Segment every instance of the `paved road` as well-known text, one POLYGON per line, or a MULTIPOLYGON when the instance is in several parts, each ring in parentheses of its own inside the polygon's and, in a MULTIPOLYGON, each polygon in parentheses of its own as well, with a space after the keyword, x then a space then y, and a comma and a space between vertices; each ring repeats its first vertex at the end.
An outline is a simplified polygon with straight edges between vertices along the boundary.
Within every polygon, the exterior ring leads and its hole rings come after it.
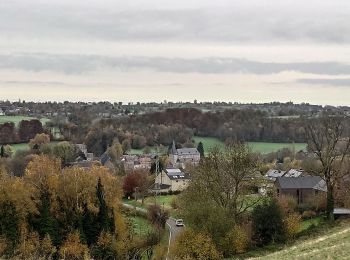
MULTIPOLYGON (((165 259, 169 260, 168 255, 171 247, 175 241, 180 232, 182 231, 184 227, 180 227, 176 226, 176 219, 170 217, 166 222, 169 227, 169 236, 168 249, 167 258, 165 259)), ((144 214, 147 214, 147 210, 143 208, 137 207, 128 204, 122 203, 123 207, 130 209, 132 209, 144 214)))
POLYGON ((169 252, 169 251, 171 247, 175 241, 177 237, 183 229, 185 227, 180 227, 176 226, 176 219, 172 218, 170 218, 167 220, 167 224, 169 227, 169 231, 170 233, 169 238, 168 251, 166 260, 169 260, 168 256, 169 252))

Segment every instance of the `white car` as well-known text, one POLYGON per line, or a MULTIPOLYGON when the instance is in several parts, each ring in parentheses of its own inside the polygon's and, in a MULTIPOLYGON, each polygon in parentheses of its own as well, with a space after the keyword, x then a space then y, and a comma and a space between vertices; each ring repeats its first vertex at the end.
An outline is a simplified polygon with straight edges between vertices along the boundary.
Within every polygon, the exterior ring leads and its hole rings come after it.
POLYGON ((184 226, 183 220, 181 219, 177 219, 175 222, 175 223, 177 227, 184 226))

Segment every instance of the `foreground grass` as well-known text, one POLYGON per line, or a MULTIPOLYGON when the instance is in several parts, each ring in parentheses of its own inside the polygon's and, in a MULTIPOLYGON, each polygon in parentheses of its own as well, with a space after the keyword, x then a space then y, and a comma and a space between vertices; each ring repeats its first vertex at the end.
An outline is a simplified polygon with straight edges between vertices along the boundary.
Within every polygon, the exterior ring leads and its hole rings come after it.
MULTIPOLYGON (((279 143, 259 142, 247 142, 248 146, 252 149, 253 152, 258 152, 264 154, 270 153, 272 152, 276 152, 281 149, 286 148, 288 148, 295 151, 295 152, 306 149, 306 144, 304 143, 279 143)), ((196 144, 202 142, 205 150, 207 153, 209 149, 215 146, 224 146, 224 143, 219 140, 218 138, 208 137, 195 137, 193 138, 196 144)))
POLYGON ((293 244, 282 246, 272 246, 244 255, 247 257, 240 257, 246 259, 277 259, 342 259, 349 259, 350 253, 350 221, 344 221, 337 224, 333 227, 331 227, 326 224, 320 229, 310 236, 310 235, 304 239, 299 239, 293 244), (277 252, 269 253, 269 250, 273 250, 277 252))

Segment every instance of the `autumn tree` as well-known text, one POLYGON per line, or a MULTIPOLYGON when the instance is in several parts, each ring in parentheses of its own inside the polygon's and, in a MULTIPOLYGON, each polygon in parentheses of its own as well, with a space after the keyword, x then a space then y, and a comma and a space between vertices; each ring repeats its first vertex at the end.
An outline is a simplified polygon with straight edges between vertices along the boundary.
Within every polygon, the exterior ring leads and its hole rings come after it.
POLYGON ((41 147, 42 146, 49 143, 50 141, 50 136, 44 133, 39 133, 41 134, 36 134, 34 138, 29 141, 29 147, 33 150, 39 151, 41 147))
POLYGON ((67 238, 62 245, 59 250, 59 256, 63 259, 77 260, 81 260, 90 259, 89 254, 89 250, 87 246, 81 243, 80 236, 79 232, 76 231, 71 233, 67 236, 67 238))
POLYGON ((130 140, 126 139, 122 142, 123 154, 124 152, 124 154, 128 152, 131 148, 131 144, 130 140))
POLYGON ((53 150, 52 151, 53 155, 57 158, 60 158, 63 166, 65 166, 72 162, 76 161, 75 160, 78 156, 78 152, 75 146, 72 144, 66 141, 62 142, 61 142, 53 146, 53 150))
POLYGON ((347 116, 341 115, 331 115, 324 113, 320 118, 310 119, 307 120, 305 129, 308 145, 308 149, 314 154, 316 161, 314 165, 307 170, 322 177, 326 183, 327 187, 327 216, 329 221, 334 221, 334 197, 335 187, 344 174, 344 166, 349 159, 350 145, 350 140, 349 133, 346 133, 347 127, 349 127, 349 121, 347 116))
POLYGON ((174 247, 172 250, 172 254, 175 259, 184 259, 193 260, 198 259, 209 260, 222 259, 222 257, 216 248, 210 236, 200 233, 194 231, 188 228, 187 228, 181 233, 180 233, 176 240, 174 247))

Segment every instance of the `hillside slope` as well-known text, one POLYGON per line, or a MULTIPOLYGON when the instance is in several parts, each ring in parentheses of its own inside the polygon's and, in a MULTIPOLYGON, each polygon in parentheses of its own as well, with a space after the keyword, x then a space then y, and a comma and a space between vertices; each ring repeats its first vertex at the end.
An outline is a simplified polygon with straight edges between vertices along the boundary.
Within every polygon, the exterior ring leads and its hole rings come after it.
POLYGON ((350 222, 342 223, 342 226, 330 230, 329 234, 324 234, 314 238, 302 241, 297 241, 295 245, 277 252, 262 257, 254 258, 249 259, 270 259, 268 260, 277 259, 350 259, 350 222))

